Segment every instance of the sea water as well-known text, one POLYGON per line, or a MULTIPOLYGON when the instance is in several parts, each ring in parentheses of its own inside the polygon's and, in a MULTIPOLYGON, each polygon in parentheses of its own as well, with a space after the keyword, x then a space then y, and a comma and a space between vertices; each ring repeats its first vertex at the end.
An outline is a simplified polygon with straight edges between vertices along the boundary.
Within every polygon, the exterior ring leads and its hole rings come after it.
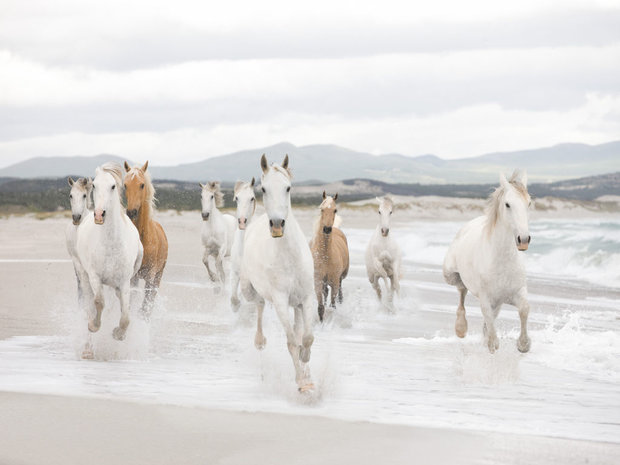
POLYGON ((351 253, 351 271, 344 283, 345 302, 329 315, 327 323, 316 325, 311 367, 317 390, 310 401, 296 392, 294 374, 281 325, 269 305, 265 312, 266 350, 254 349, 255 309, 246 303, 238 313, 231 312, 227 294, 215 295, 201 264, 169 262, 153 318, 147 323, 134 315, 124 343, 112 339, 111 331, 118 321, 118 305, 111 294, 100 332, 89 335, 84 315, 76 310, 73 298, 52 297, 48 316, 60 322, 63 329, 56 336, 21 336, 0 341, 0 382, 2 390, 104 398, 249 411, 270 411, 378 422, 534 434, 603 441, 620 442, 620 220, 539 220, 531 223, 532 244, 526 258, 531 309, 529 326, 532 348, 526 355, 516 350, 520 322, 515 308, 505 305, 497 319, 500 349, 491 355, 483 342, 481 316, 477 300, 469 295, 466 305, 470 331, 465 339, 457 338, 453 332, 458 293, 442 281, 441 264, 448 245, 463 223, 422 221, 393 224, 391 234, 401 245, 404 255, 403 286, 393 311, 380 304, 366 278, 363 254, 373 229, 345 228, 351 253), (96 361, 80 361, 81 348, 88 339, 95 349, 96 361))

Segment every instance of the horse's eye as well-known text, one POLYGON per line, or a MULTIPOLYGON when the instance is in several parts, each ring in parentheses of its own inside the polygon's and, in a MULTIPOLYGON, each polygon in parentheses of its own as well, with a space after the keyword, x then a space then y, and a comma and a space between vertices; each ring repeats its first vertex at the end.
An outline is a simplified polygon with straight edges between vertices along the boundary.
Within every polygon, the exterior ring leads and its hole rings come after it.
POLYGON ((509 203, 505 203, 505 206, 508 208, 510 208, 510 204, 509 203))
POLYGON ((286 192, 290 192, 291 187, 289 186, 288 185, 286 192))
POLYGON ((211 198, 212 200, 214 197, 214 195, 212 195, 211 198))
POLYGON ((336 209, 335 208, 334 213, 337 213, 338 210, 336 209))
POLYGON ((141 189, 144 189, 145 185, 143 182, 141 185, 141 189))
POLYGON ((234 199, 234 202, 238 202, 238 198, 236 196, 234 199))
POLYGON ((250 200, 252 201, 250 202, 254 202, 255 200, 255 199, 253 196, 250 200))
POLYGON ((390 211, 390 215, 392 215, 392 213, 394 212, 390 211))
POLYGON ((70 199, 73 199, 73 197, 71 193, 70 195, 70 199))
POLYGON ((114 190, 115 189, 115 185, 112 185, 111 190, 114 190))
POLYGON ((266 193, 265 188, 263 187, 261 187, 262 192, 265 193, 266 193))
POLYGON ((86 194, 83 194, 83 198, 85 199, 86 198, 86 194))

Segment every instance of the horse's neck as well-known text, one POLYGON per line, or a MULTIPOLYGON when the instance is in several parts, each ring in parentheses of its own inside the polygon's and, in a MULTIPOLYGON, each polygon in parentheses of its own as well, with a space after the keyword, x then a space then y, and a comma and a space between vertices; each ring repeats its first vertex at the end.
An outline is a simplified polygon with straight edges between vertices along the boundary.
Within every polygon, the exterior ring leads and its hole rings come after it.
POLYGON ((148 226, 151 220, 151 209, 148 201, 144 200, 141 205, 137 219, 133 222, 137 229, 142 239, 148 232, 148 226))
POLYGON ((113 209, 108 209, 109 213, 106 217, 104 224, 102 226, 106 234, 103 236, 107 239, 112 240, 117 240, 121 234, 124 229, 124 220, 123 215, 128 219, 125 214, 122 210, 119 202, 119 205, 112 208, 113 209))

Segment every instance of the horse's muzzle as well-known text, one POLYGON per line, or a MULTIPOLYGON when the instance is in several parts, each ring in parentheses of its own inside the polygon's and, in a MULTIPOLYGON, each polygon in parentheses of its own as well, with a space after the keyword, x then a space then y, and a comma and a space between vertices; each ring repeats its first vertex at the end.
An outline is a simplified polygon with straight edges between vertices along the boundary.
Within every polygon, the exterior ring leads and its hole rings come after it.
POLYGON ((324 226, 323 228, 323 232, 326 234, 330 234, 332 231, 332 227, 330 226, 324 226))
POLYGON ((269 221, 270 231, 273 238, 278 238, 283 236, 285 221, 284 219, 278 220, 271 220, 269 221))
POLYGON ((240 230, 245 230, 247 225, 247 218, 239 218, 238 221, 238 226, 240 230))
POLYGON ((138 210, 136 209, 127 209, 126 212, 127 216, 132 220, 134 220, 138 215, 138 210))
POLYGON ((381 233, 383 237, 387 237, 389 233, 389 228, 381 228, 381 233))
POLYGON ((202 217, 203 221, 208 221, 209 217, 209 213, 202 213, 202 217))
POLYGON ((73 225, 79 225, 81 220, 82 216, 81 214, 76 214, 78 215, 73 214, 72 217, 73 225))
POLYGON ((517 247, 519 251, 526 251, 528 248, 531 241, 531 236, 528 235, 527 238, 523 238, 522 239, 520 235, 518 236, 517 237, 517 247))
POLYGON ((105 217, 106 211, 104 210, 95 210, 94 215, 94 220, 95 224, 101 225, 104 224, 105 217))

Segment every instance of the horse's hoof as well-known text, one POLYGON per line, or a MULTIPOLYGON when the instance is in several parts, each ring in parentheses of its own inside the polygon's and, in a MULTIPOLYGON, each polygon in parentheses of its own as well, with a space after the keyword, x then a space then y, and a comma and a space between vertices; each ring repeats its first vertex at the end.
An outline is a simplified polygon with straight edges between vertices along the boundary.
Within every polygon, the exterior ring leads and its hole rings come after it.
POLYGON ((310 393, 314 391, 315 387, 313 383, 309 383, 299 387, 298 390, 301 393, 310 393))
POLYGON ((98 324, 93 323, 95 322, 89 321, 88 326, 89 331, 92 332, 97 332, 100 328, 100 323, 98 324))
POLYGON ((529 337, 525 337, 527 338, 519 338, 517 342, 517 347, 520 353, 525 353, 529 352, 531 344, 531 341, 529 337))
POLYGON ((489 339, 488 344, 488 348, 490 353, 493 354, 499 347, 499 340, 497 337, 493 339, 489 339))
POLYGON ((94 358, 94 354, 92 350, 93 349, 88 348, 86 349, 84 349, 81 355, 81 359, 88 360, 93 360, 94 358))
POLYGON ((255 346, 257 350, 263 350, 265 346, 267 341, 265 337, 257 335, 255 338, 255 346))
POLYGON ((462 321, 458 320, 457 321, 455 327, 455 332, 458 338, 464 338, 466 335, 468 328, 467 321, 463 319, 462 321))
POLYGON ((122 341, 125 339, 126 334, 126 330, 119 328, 121 327, 116 327, 115 329, 114 327, 113 333, 112 333, 115 340, 122 341))

